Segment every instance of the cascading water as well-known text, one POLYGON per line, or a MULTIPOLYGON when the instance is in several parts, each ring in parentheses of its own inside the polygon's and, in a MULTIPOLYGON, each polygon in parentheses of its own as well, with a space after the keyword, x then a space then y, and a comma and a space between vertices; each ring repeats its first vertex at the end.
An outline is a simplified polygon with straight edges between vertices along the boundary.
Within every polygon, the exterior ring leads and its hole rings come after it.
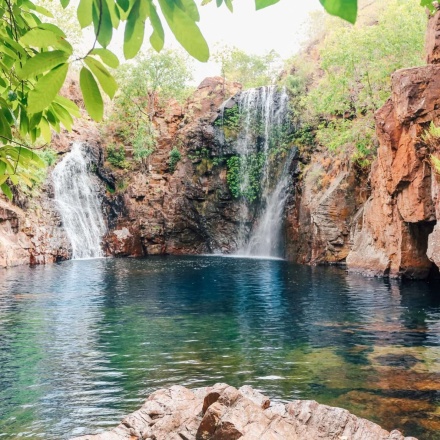
POLYGON ((237 255, 253 256, 280 257, 282 253, 280 239, 285 204, 288 193, 287 189, 290 181, 289 170, 293 156, 293 152, 283 155, 280 150, 283 138, 291 128, 288 116, 288 96, 284 89, 279 90, 276 86, 269 86, 243 91, 237 99, 238 111, 241 116, 241 128, 237 136, 236 150, 240 157, 240 193, 241 197, 237 255), (285 162, 281 173, 277 173, 280 157, 284 157, 285 162), (252 220, 252 209, 257 198, 259 203, 252 220))
POLYGON ((59 210, 67 235, 71 243, 73 252, 72 259, 99 258, 104 256, 101 246, 101 240, 106 231, 106 226, 101 209, 101 203, 88 172, 89 162, 85 154, 81 143, 74 143, 71 150, 55 168, 52 175, 55 193, 55 201, 59 210))

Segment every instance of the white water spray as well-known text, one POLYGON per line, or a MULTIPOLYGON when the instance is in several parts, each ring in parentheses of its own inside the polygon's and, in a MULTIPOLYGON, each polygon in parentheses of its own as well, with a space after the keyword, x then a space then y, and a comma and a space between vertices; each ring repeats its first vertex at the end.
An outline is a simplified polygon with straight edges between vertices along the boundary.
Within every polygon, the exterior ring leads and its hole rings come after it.
POLYGON ((55 201, 59 210, 67 235, 71 243, 73 252, 72 259, 100 258, 104 256, 101 246, 102 238, 106 231, 106 226, 101 209, 101 203, 88 172, 88 160, 83 150, 81 143, 74 143, 71 150, 55 168, 52 175, 55 193, 55 201))
POLYGON ((251 231, 249 225, 249 204, 243 199, 240 208, 240 222, 238 236, 238 255, 270 257, 281 257, 280 237, 285 204, 288 194, 287 189, 290 181, 289 168, 293 155, 289 154, 276 186, 271 185, 271 169, 270 150, 279 145, 273 145, 275 132, 282 130, 283 124, 287 123, 288 107, 288 94, 283 90, 277 90, 277 86, 267 86, 242 92, 238 101, 239 113, 243 116, 242 127, 237 140, 237 150, 242 158, 240 172, 241 176, 240 193, 244 196, 255 183, 251 181, 251 167, 249 158, 257 153, 263 156, 263 161, 260 182, 261 191, 260 202, 260 209, 251 231), (256 133, 262 138, 258 141, 256 133))

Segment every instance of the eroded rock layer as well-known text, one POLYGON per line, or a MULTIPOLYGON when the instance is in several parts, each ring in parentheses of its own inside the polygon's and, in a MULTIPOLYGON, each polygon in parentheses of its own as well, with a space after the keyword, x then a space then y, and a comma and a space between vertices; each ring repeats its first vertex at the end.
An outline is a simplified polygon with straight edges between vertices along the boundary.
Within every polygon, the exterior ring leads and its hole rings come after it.
MULTIPOLYGON (((432 163, 432 155, 437 156, 440 150, 438 142, 427 142, 424 135, 429 129, 431 123, 440 125, 440 67, 436 64, 423 67, 399 70, 392 75, 392 96, 376 114, 376 127, 380 145, 377 158, 373 164, 370 178, 372 190, 371 196, 364 206, 357 225, 353 229, 353 247, 347 258, 347 264, 350 269, 373 275, 403 276, 409 278, 426 278, 436 270, 440 262, 440 233, 437 223, 440 214, 438 198, 439 191, 438 180, 438 173, 432 163)), ((431 47, 433 51, 427 58, 432 61, 436 60, 438 32, 434 31, 438 25, 440 17, 438 12, 430 21, 427 47, 431 47), (429 37, 436 40, 430 42, 429 37)))
POLYGON ((100 434, 77 437, 71 440, 221 440, 309 440, 313 439, 332 440, 417 440, 412 437, 405 437, 397 430, 389 432, 372 422, 357 417, 343 409, 322 405, 310 400, 296 400, 286 404, 271 402, 267 397, 247 386, 237 389, 226 384, 217 384, 212 387, 190 390, 181 386, 174 386, 154 392, 141 408, 128 416, 114 429, 100 434))

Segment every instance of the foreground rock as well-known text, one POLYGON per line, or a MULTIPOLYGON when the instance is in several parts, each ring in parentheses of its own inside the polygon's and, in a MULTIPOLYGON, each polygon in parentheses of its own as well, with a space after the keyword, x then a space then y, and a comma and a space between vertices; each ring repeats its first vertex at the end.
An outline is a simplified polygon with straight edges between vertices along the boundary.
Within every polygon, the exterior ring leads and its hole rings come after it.
POLYGON ((405 437, 398 431, 388 432, 370 421, 356 417, 344 409, 331 407, 308 400, 295 400, 285 405, 281 403, 271 403, 267 397, 247 386, 237 389, 226 384, 217 384, 212 387, 190 390, 181 386, 174 386, 168 389, 161 389, 152 394, 140 409, 126 417, 119 426, 112 430, 101 434, 78 437, 72 440, 232 440, 240 439, 249 440, 384 440, 417 440, 412 437, 405 437))

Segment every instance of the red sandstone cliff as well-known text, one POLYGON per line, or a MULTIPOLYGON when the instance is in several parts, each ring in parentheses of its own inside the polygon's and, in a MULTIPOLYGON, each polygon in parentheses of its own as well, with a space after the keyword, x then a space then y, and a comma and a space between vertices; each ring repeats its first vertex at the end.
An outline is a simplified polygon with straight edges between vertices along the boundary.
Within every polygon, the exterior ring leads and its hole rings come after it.
MULTIPOLYGON (((440 141, 428 143, 422 139, 431 122, 440 126, 440 66, 435 63, 422 67, 399 70, 392 75, 392 96, 376 115, 376 125, 380 146, 370 176, 372 192, 359 217, 359 222, 353 226, 353 248, 346 258, 349 269, 372 275, 388 275, 393 277, 426 278, 429 274, 438 270, 436 265, 440 265, 440 231, 436 223, 440 217, 439 190, 436 173, 431 164, 430 155, 440 153, 440 141)), ((438 12, 429 21, 427 37, 428 62, 437 63, 440 59, 440 13, 438 12)))

